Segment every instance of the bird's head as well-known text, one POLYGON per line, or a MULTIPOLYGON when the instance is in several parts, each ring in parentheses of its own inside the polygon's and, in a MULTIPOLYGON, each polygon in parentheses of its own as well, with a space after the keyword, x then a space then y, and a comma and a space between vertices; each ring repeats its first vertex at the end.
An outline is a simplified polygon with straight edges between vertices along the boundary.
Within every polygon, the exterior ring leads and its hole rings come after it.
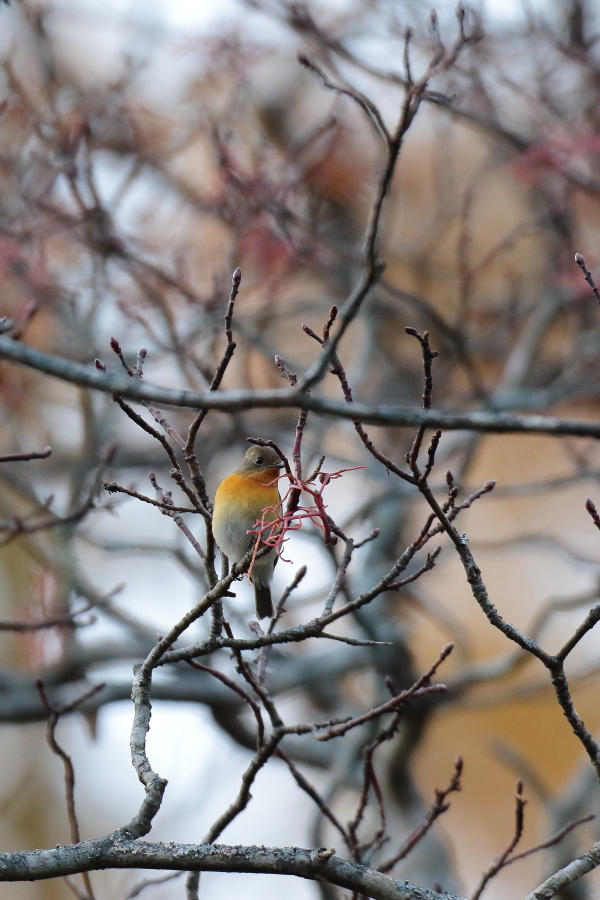
POLYGON ((275 469, 277 470, 283 467, 283 463, 276 451, 269 447, 264 447, 253 445, 246 453, 240 465, 236 470, 237 474, 248 475, 258 473, 262 474, 275 469))

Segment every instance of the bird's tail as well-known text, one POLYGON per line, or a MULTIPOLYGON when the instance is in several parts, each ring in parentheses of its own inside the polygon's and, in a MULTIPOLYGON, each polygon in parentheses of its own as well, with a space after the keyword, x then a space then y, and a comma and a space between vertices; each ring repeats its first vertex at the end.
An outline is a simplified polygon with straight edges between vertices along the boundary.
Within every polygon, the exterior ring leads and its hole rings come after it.
POLYGON ((254 581, 255 600, 257 617, 261 619, 273 616, 273 609, 270 586, 254 581))

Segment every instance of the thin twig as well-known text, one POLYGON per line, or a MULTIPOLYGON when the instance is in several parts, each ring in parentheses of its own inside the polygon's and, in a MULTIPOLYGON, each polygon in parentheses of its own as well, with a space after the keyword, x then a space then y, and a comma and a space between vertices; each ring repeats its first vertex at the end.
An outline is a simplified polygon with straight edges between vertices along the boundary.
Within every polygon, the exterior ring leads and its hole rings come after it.
MULTIPOLYGON (((76 810, 74 794, 75 782, 75 772, 71 757, 66 752, 58 743, 55 736, 55 730, 61 715, 71 712, 105 687, 104 683, 96 685, 74 700, 57 708, 52 705, 48 698, 42 681, 38 680, 36 684, 40 697, 48 714, 46 737, 51 750, 62 760, 64 768, 66 802, 72 843, 77 844, 81 840, 79 824, 76 810)), ((95 900, 90 879, 88 872, 83 872, 82 876, 89 900, 95 900)))
POLYGON ((404 705, 411 699, 433 693, 443 692, 446 688, 443 684, 430 685, 429 682, 439 667, 452 651, 454 644, 450 643, 444 646, 437 660, 411 687, 394 696, 387 702, 358 717, 349 720, 339 725, 328 728, 325 732, 315 734, 316 739, 320 741, 326 741, 332 738, 344 735, 347 731, 389 712, 396 712, 400 706, 404 705))
POLYGON ((17 453, 0 455, 0 463, 16 461, 26 461, 49 458, 52 452, 52 448, 48 446, 42 451, 37 451, 17 453))
POLYGON ((508 859, 521 839, 523 831, 524 819, 524 808, 527 801, 524 800, 522 795, 523 789, 523 783, 518 779, 515 794, 515 826, 513 836, 504 851, 500 854, 483 874, 477 887, 471 897, 471 900, 478 900, 489 881, 506 865, 508 859))
POLYGON ((435 799, 428 811, 423 821, 407 838, 396 853, 378 867, 380 871, 388 873, 399 862, 406 857, 409 853, 431 828, 437 818, 449 809, 450 805, 447 801, 448 794, 461 790, 461 779, 463 767, 463 759, 459 756, 455 763, 455 770, 447 787, 443 790, 435 789, 435 799))
POLYGON ((95 604, 90 604, 79 610, 67 616, 60 616, 50 619, 39 621, 34 621, 0 620, 0 632, 8 631, 17 632, 28 632, 62 627, 75 629, 89 626, 95 623, 96 619, 94 616, 84 622, 80 622, 76 621, 76 617, 90 610, 95 604))
POLYGON ((137 897, 148 887, 168 882, 181 877, 182 872, 174 872, 161 877, 156 878, 144 879, 136 885, 133 888, 124 898, 124 900, 133 900, 137 897))
MULTIPOLYGON (((226 342, 225 350, 213 376, 209 389, 212 393, 219 388, 226 370, 236 348, 236 344, 233 339, 232 324, 235 300, 240 287, 242 274, 240 269, 236 268, 232 277, 232 282, 224 323, 226 342)), ((209 409, 202 409, 191 424, 188 433, 186 447, 186 457, 194 452, 194 445, 198 431, 209 409)))
POLYGON ((200 511, 195 507, 180 507, 153 499, 134 490, 124 487, 113 482, 104 482, 101 487, 109 493, 117 493, 129 496, 154 506, 162 510, 167 510, 171 512, 184 513, 197 513, 200 511))
POLYGON ((505 862, 505 866, 512 864, 514 862, 525 858, 544 849, 554 846, 561 842, 565 836, 566 836, 579 826, 595 819, 595 814, 590 814, 580 819, 572 822, 571 821, 550 838, 523 852, 515 855, 511 857, 505 862))
POLYGON ((586 266, 584 257, 579 253, 575 253, 575 261, 581 270, 587 283, 590 287, 595 297, 600 304, 600 291, 597 287, 589 271, 586 266))
POLYGON ((260 707, 247 692, 239 685, 219 670, 213 668, 200 663, 195 660, 187 660, 189 665, 198 670, 206 672, 216 678, 237 694, 249 705, 253 712, 257 723, 257 743, 259 747, 264 743, 264 725, 260 707))

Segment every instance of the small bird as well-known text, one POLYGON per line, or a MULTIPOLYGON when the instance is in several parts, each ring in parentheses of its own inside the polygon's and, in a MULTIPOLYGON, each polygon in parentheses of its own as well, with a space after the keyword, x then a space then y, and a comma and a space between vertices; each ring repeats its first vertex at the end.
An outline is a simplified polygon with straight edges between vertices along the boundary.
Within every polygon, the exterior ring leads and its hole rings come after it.
MULTIPOLYGON (((281 510, 280 499, 276 479, 283 464, 278 454, 269 447, 252 446, 247 452, 237 469, 220 483, 215 494, 212 527, 214 538, 219 548, 231 562, 240 562, 257 536, 248 533, 258 520, 274 521, 281 510)), ((250 577, 255 593, 256 613, 259 619, 273 616, 273 608, 270 587, 277 558, 273 550, 265 556, 254 561, 250 577)))

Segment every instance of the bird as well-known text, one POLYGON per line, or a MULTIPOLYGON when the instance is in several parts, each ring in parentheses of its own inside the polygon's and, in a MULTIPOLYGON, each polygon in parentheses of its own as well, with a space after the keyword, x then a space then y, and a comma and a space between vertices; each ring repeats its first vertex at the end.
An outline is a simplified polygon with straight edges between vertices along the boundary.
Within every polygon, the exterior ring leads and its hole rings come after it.
MULTIPOLYGON (((219 484, 215 493, 212 526, 213 535, 220 550, 232 563, 240 562, 256 538, 250 531, 258 520, 274 521, 281 512, 280 497, 276 481, 283 464, 277 452, 271 448, 254 445, 248 449, 240 465, 219 484)), ((257 618, 261 619, 274 616, 270 587, 277 558, 276 553, 272 551, 264 556, 255 560, 249 577, 254 588, 257 618)))

